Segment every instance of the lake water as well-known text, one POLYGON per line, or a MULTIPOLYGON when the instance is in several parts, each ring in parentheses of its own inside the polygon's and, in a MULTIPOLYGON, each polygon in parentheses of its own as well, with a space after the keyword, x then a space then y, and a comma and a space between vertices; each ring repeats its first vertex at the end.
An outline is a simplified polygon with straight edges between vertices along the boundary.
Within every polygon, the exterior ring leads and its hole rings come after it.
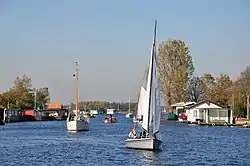
POLYGON ((81 165, 98 165, 102 166, 107 165, 134 165, 155 166, 167 165, 171 166, 178 165, 192 166, 199 165, 217 165, 221 166, 238 165, 245 166, 250 165, 250 129, 231 127, 207 127, 190 125, 171 122, 161 122, 161 133, 160 137, 163 142, 162 147, 162 151, 158 152, 132 150, 124 148, 124 142, 132 125, 132 119, 125 118, 125 115, 116 115, 118 123, 114 124, 104 124, 105 115, 99 115, 95 118, 91 119, 91 130, 87 132, 82 132, 75 134, 70 134, 66 129, 66 121, 60 121, 35 122, 15 123, 8 124, 4 126, 0 126, 0 166, 15 165, 21 166, 48 165, 70 165, 74 166, 81 165))

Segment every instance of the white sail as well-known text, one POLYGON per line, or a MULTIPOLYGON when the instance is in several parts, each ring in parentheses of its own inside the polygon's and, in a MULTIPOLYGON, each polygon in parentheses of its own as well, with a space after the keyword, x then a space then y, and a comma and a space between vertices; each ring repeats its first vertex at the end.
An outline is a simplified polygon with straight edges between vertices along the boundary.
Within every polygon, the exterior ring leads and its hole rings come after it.
POLYGON ((149 94, 152 92, 150 92, 151 86, 152 69, 153 65, 152 67, 153 62, 154 52, 154 43, 153 46, 151 50, 150 62, 149 65, 147 75, 148 73, 147 78, 146 89, 145 98, 143 105, 143 118, 142 127, 147 131, 149 131, 149 127, 151 122, 151 118, 152 116, 150 115, 152 111, 150 107, 151 107, 151 100, 150 102, 151 98, 150 96, 153 94, 149 94))
POLYGON ((152 86, 152 91, 153 93, 151 99, 152 97, 152 105, 154 105, 154 109, 152 109, 153 113, 153 134, 157 134, 159 131, 161 116, 161 97, 159 83, 158 79, 156 63, 156 59, 155 58, 153 65, 154 70, 152 75, 153 79, 152 86))
POLYGON ((153 47, 152 45, 151 53, 150 62, 148 70, 146 93, 145 94, 145 99, 143 105, 143 120, 142 127, 149 132, 150 129, 149 129, 152 125, 153 130, 153 134, 154 134, 158 133, 160 124, 161 112, 160 97, 160 93, 159 88, 157 71, 156 58, 155 38, 155 36, 154 35, 153 47))
POLYGON ((143 106, 143 102, 144 104, 146 90, 142 87, 141 86, 140 94, 138 102, 137 117, 141 117, 143 114, 143 108, 144 110, 143 106))

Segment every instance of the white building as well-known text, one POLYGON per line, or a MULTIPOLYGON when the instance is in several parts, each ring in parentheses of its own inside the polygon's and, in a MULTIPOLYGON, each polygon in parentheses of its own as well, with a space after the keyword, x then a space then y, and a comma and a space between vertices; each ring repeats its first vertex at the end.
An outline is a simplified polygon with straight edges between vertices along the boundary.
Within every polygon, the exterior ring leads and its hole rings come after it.
POLYGON ((232 111, 215 104, 215 103, 208 101, 204 101, 197 103, 187 108, 186 111, 187 120, 190 122, 197 122, 198 120, 202 122, 209 123, 214 123, 218 122, 223 123, 232 123, 232 111))
POLYGON ((174 113, 177 115, 179 115, 183 113, 185 113, 185 109, 188 108, 188 107, 193 105, 197 103, 195 102, 178 102, 180 103, 176 103, 171 105, 172 111, 174 113))

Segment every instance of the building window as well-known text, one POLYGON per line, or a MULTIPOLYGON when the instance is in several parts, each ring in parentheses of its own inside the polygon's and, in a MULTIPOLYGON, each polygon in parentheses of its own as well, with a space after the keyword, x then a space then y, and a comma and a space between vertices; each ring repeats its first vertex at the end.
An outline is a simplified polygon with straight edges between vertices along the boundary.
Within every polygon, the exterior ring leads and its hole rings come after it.
POLYGON ((219 117, 227 117, 228 115, 227 116, 227 111, 219 111, 219 117))
POLYGON ((194 110, 194 117, 197 117, 197 110, 194 110))

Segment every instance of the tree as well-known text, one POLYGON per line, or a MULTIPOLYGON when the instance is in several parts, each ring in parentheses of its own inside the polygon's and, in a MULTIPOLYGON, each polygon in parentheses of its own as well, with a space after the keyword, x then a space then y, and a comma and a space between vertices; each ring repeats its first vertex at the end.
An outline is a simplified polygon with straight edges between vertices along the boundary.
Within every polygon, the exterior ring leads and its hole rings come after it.
POLYGON ((234 86, 234 106, 236 115, 241 113, 242 114, 246 114, 246 99, 248 94, 250 94, 250 67, 246 67, 246 69, 242 72, 241 73, 237 80, 235 81, 234 86))
MULTIPOLYGON (((33 91, 35 90, 36 92, 36 107, 39 108, 37 107, 41 108, 45 108, 45 106, 49 103, 50 99, 48 88, 41 88, 37 89, 34 89, 33 91)), ((35 101, 35 96, 34 96, 35 94, 33 94, 33 97, 35 101)))
MULTIPOLYGON (((34 108, 34 103, 35 103, 34 99, 35 99, 34 89, 32 89, 32 79, 26 75, 24 75, 20 77, 16 77, 15 81, 14 79, 14 84, 12 88, 6 92, 0 94, 0 106, 7 108, 12 108, 27 109, 34 108)), ((45 104, 47 104, 49 101, 50 100, 49 95, 48 88, 40 88, 36 90, 37 95, 36 98, 37 103, 37 107, 44 108, 45 104)))
POLYGON ((18 77, 14 80, 14 85, 12 89, 14 97, 15 97, 16 101, 16 106, 19 108, 32 108, 33 102, 33 98, 31 93, 29 93, 30 89, 32 86, 32 79, 26 75, 22 75, 24 76, 18 77))
POLYGON ((213 99, 214 92, 215 90, 215 86, 216 84, 215 79, 211 74, 205 73, 201 78, 202 83, 204 88, 204 98, 205 100, 209 100, 212 101, 213 99))
POLYGON ((168 110, 172 109, 170 105, 176 102, 185 101, 186 101, 188 93, 187 86, 188 88, 188 80, 192 77, 194 70, 193 62, 190 53, 189 49, 186 45, 184 41, 178 40, 169 39, 168 41, 165 41, 160 44, 158 51, 157 63, 159 75, 159 79, 161 88, 161 90, 165 99, 165 105, 167 109, 168 110))
POLYGON ((204 87, 202 81, 199 77, 192 77, 189 82, 188 87, 188 101, 192 101, 197 102, 204 100, 204 87))
POLYGON ((0 95, 0 107, 9 108, 9 107, 12 108, 16 108, 16 101, 14 97, 13 90, 10 90, 1 94, 0 95))
POLYGON ((226 108, 227 106, 231 105, 232 91, 233 82, 228 75, 224 74, 221 74, 220 76, 216 78, 215 88, 213 97, 213 101, 226 108))

